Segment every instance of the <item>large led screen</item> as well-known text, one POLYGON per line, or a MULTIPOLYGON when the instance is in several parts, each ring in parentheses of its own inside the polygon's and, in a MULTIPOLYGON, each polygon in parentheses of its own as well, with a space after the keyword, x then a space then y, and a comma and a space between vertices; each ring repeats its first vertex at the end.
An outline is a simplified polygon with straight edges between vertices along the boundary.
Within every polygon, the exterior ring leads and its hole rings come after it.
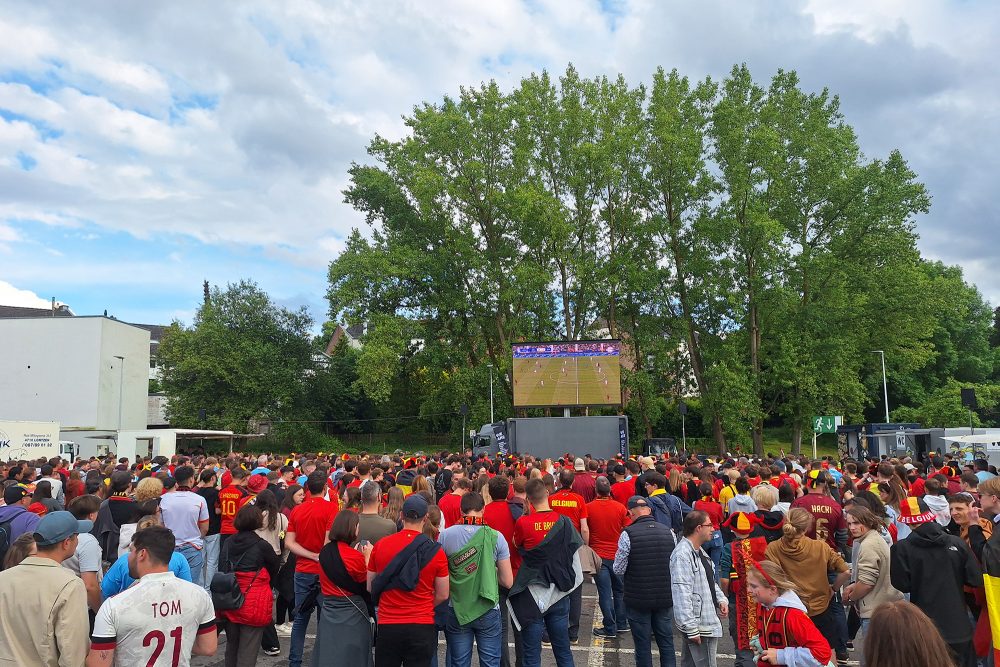
POLYGON ((584 406, 621 405, 620 340, 588 341, 539 343, 519 343, 513 345, 514 407, 584 406))

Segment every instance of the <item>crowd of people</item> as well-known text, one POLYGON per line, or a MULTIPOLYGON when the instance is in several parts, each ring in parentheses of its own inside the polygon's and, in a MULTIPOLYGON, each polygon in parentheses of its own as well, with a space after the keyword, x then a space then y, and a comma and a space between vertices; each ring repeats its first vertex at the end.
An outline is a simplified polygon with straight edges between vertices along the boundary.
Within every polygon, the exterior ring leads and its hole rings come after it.
POLYGON ((592 576, 599 594, 592 637, 607 643, 631 632, 638 667, 651 667, 655 642, 661 667, 674 666, 715 666, 722 633, 732 636, 738 667, 770 665, 825 667, 850 660, 855 639, 864 645, 854 658, 869 667, 968 667, 991 663, 991 631, 981 563, 1000 554, 992 532, 1000 514, 1000 479, 986 461, 959 462, 947 456, 838 462, 797 457, 640 457, 606 460, 568 455, 554 460, 525 456, 479 457, 445 452, 438 455, 179 455, 168 458, 19 461, 0 464, 3 492, 0 527, 0 665, 188 665, 192 655, 214 655, 224 631, 226 667, 255 665, 260 655, 280 656, 285 638, 289 666, 301 667, 310 619, 318 615, 311 665, 436 665, 443 632, 448 667, 470 667, 474 650, 483 667, 538 667, 548 647, 559 667, 574 665, 573 648, 581 640, 582 582, 592 576))

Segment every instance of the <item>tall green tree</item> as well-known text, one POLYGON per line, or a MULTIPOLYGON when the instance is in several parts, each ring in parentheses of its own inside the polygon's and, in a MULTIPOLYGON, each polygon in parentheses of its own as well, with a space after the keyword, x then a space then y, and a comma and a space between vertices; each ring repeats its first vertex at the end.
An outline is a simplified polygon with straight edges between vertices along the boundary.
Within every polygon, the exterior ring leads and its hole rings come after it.
POLYGON ((309 374, 314 372, 313 353, 310 341, 311 319, 304 308, 294 312, 278 306, 252 281, 241 281, 222 289, 215 287, 198 310, 192 326, 186 327, 176 321, 165 331, 158 353, 162 371, 162 387, 168 397, 167 416, 174 426, 218 428, 245 433, 253 420, 275 420, 293 418, 301 405, 309 374))

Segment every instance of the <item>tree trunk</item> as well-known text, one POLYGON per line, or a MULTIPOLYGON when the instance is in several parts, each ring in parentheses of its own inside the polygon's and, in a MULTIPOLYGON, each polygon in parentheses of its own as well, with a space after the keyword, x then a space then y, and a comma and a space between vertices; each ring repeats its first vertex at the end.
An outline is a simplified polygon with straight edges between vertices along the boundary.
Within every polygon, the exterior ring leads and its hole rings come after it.
POLYGON ((801 422, 797 421, 792 425, 792 453, 796 455, 801 454, 801 450, 803 430, 801 422))

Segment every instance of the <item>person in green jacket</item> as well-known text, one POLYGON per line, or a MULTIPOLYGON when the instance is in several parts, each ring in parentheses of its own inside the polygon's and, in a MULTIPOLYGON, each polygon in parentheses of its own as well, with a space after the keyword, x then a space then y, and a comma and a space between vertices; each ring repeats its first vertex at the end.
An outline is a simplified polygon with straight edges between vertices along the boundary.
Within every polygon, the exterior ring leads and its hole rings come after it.
POLYGON ((500 667, 502 634, 501 615, 499 609, 499 585, 509 589, 513 583, 509 546, 502 534, 483 523, 482 517, 485 504, 482 495, 469 493, 462 496, 460 508, 462 517, 458 523, 445 529, 438 537, 449 563, 450 593, 448 621, 445 631, 449 657, 449 667, 470 667, 472 660, 472 646, 475 639, 480 664, 484 667, 500 667))

